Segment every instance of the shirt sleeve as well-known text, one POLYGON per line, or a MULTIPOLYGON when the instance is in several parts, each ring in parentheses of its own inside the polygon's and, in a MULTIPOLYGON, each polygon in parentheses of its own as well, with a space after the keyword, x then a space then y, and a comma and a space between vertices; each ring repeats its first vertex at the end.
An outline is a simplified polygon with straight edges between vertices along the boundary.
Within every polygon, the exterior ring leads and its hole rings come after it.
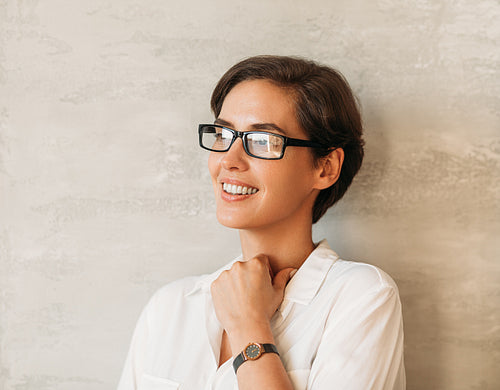
POLYGON ((396 286, 386 285, 365 293, 350 305, 349 310, 337 316, 331 312, 326 324, 324 333, 310 372, 307 390, 324 390, 328 389, 343 390, 404 390, 406 385, 403 356, 403 327, 401 305, 396 286))
POLYGON ((151 300, 143 310, 137 322, 132 338, 128 353, 117 389, 118 390, 136 390, 139 384, 139 380, 143 374, 146 355, 147 345, 149 337, 149 330, 148 319, 151 302, 151 300))

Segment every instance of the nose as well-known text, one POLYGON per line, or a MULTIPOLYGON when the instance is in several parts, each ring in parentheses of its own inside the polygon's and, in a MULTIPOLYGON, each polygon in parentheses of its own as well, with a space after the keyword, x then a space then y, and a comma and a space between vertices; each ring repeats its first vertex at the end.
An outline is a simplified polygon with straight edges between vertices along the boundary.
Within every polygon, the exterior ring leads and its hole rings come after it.
POLYGON ((228 151, 223 153, 221 163, 224 169, 229 170, 246 170, 248 167, 248 156, 245 152, 242 139, 238 137, 233 143, 228 151))

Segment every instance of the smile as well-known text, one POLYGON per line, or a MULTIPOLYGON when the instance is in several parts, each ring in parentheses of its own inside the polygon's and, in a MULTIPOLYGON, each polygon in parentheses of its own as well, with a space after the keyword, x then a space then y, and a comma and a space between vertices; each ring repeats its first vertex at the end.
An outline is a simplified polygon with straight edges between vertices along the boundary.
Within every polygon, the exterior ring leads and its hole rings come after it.
POLYGON ((259 190, 256 188, 226 183, 222 183, 222 187, 224 191, 225 192, 232 195, 249 195, 254 194, 259 190))

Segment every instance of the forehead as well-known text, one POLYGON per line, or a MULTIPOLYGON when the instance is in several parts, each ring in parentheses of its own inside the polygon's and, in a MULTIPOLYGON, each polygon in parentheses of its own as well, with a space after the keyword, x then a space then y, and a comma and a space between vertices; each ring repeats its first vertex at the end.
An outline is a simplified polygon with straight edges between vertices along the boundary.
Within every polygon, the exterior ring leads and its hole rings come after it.
POLYGON ((231 124, 239 130, 244 130, 260 123, 272 123, 285 130, 288 136, 299 136, 303 135, 303 131, 301 130, 296 118, 296 111, 293 96, 290 90, 280 87, 268 80, 251 80, 242 82, 233 87, 225 98, 219 116, 219 118, 231 124))

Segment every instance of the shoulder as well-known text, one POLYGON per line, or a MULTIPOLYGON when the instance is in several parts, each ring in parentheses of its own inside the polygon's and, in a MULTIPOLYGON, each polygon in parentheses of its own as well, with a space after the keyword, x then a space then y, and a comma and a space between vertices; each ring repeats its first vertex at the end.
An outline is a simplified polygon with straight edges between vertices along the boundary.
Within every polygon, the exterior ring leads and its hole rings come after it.
POLYGON ((197 289, 203 279, 203 276, 189 276, 170 282, 159 288, 150 298, 144 309, 144 311, 148 317, 164 316, 168 312, 172 313, 181 308, 185 308, 190 294, 197 289))
POLYGON ((352 261, 341 259, 338 254, 333 251, 324 239, 318 246, 311 257, 310 265, 324 273, 323 288, 348 290, 352 292, 365 293, 378 291, 386 289, 392 289, 397 292, 397 286, 393 279, 385 272, 377 266, 362 262, 352 261))
POLYGON ((155 293, 151 296, 149 304, 153 304, 153 305, 167 301, 182 299, 190 295, 194 290, 198 288, 200 284, 203 280, 205 275, 200 276, 191 276, 182 278, 168 283, 164 285, 155 291, 155 293))
POLYGON ((401 313, 401 305, 398 288, 393 279, 385 272, 376 266, 364 263, 342 260, 337 260, 331 268, 327 276, 322 294, 324 300, 328 301, 332 312, 338 320, 346 315, 350 317, 354 315, 363 318, 371 313, 378 312, 378 316, 384 313, 401 313))
POLYGON ((145 310, 156 314, 165 312, 167 309, 171 314, 177 310, 185 311, 190 309, 197 310, 199 305, 203 302, 206 294, 209 294, 209 289, 212 281, 224 270, 229 268, 235 261, 239 260, 239 257, 209 275, 205 274, 197 276, 188 276, 168 283, 157 290, 152 296, 146 306, 145 310))
POLYGON ((328 279, 338 285, 339 284, 344 285, 350 289, 368 292, 371 291, 376 291, 384 289, 393 289, 397 292, 397 286, 393 279, 385 272, 377 266, 365 263, 338 259, 333 265, 328 275, 328 279))

